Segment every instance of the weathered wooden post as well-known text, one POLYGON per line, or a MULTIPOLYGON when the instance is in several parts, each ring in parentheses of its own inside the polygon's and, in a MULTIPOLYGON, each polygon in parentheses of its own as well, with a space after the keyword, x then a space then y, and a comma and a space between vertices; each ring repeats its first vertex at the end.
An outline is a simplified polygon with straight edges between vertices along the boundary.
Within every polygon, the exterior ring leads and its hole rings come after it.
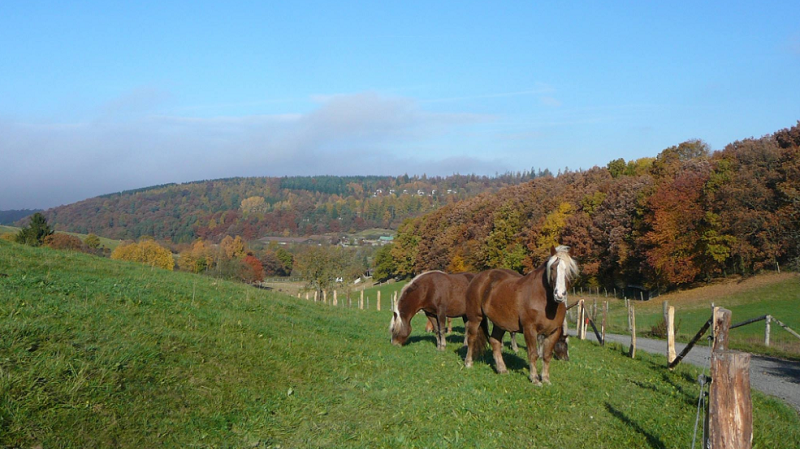
POLYGON ((377 307, 376 305, 377 309, 375 310, 380 311, 381 309, 381 294, 380 289, 377 293, 377 303, 376 301, 377 307))
POLYGON ((603 312, 603 316, 601 326, 601 331, 603 339, 604 342, 606 337, 605 331, 606 327, 606 323, 608 312, 608 301, 604 301, 603 312))
POLYGON ((750 449, 752 442, 752 409, 749 372, 750 354, 728 350, 728 331, 730 327, 732 314, 728 309, 715 309, 714 318, 715 339, 714 338, 710 369, 712 380, 709 395, 709 429, 708 440, 712 448, 750 449))
POLYGON ((631 324, 631 336, 630 357, 635 359, 636 347, 636 335, 635 314, 635 310, 633 304, 631 304, 629 310, 629 320, 631 324))
POLYGON ((667 321, 668 307, 668 301, 664 300, 666 301, 663 301, 662 306, 663 311, 662 311, 665 323, 667 321))
POLYGON ((595 322, 596 321, 597 313, 597 299, 596 296, 593 300, 592 318, 595 322))
POLYGON ((323 303, 327 304, 327 290, 323 290, 323 303))
POLYGON ((315 290, 314 295, 314 301, 315 303, 318 302, 318 292, 319 291, 315 290))
POLYGON ((670 306, 667 310, 667 316, 666 321, 667 333, 668 349, 667 354, 668 364, 671 364, 676 359, 675 343, 674 320, 674 315, 675 311, 674 307, 670 306))
POLYGON ((627 314, 627 329, 630 333, 631 329, 631 318, 630 310, 631 306, 630 303, 626 297, 625 300, 624 298, 627 314))
POLYGON ((333 306, 337 306, 338 304, 338 297, 337 292, 335 289, 333 292, 333 306))
POLYGON ((360 293, 359 305, 359 309, 362 309, 363 311, 364 305, 364 292, 362 289, 360 293))
POLYGON ((308 300, 309 300, 309 294, 310 293, 306 292, 305 299, 308 300))
POLYGON ((580 340, 585 340, 585 315, 584 300, 580 298, 578 308, 578 321, 577 326, 578 336, 580 340))
POLYGON ((712 347, 712 351, 723 351, 728 350, 729 341, 728 337, 728 333, 731 323, 731 319, 732 311, 719 307, 715 307, 713 314, 713 335, 714 337, 712 347))
POLYGON ((770 343, 770 333, 771 321, 771 317, 770 315, 766 315, 765 322, 765 346, 769 347, 770 343))

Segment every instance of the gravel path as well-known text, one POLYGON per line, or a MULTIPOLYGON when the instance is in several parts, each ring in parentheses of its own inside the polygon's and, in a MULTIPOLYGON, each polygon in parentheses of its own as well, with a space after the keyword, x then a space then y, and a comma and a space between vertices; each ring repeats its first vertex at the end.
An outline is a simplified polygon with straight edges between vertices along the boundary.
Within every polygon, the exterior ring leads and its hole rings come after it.
MULTIPOLYGON (((800 413, 800 362, 788 361, 780 359, 751 354, 750 371, 751 387, 770 395, 782 399, 800 413)), ((709 367, 709 347, 697 346, 688 353, 681 363, 688 362, 703 368, 709 367)), ((666 355, 666 341, 643 338, 637 335, 637 350, 658 354, 666 355)), ((605 340, 630 346, 630 336, 607 334, 605 340)), ((681 343, 676 343, 676 353, 680 354, 686 345, 681 343)), ((596 341, 596 337, 590 329, 587 333, 587 338, 596 341)), ((574 330, 569 334, 574 336, 574 330)))

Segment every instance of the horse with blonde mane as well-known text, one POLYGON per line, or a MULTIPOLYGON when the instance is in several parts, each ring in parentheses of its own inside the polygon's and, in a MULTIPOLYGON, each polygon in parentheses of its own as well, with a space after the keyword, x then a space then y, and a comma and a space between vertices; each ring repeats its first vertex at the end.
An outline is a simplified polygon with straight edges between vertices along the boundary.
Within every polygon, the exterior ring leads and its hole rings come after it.
POLYGON ((444 350, 446 346, 445 330, 447 318, 464 317, 466 329, 465 302, 465 297, 470 281, 475 275, 471 273, 448 274, 441 271, 430 271, 418 275, 401 290, 400 296, 393 308, 393 314, 390 325, 391 343, 398 346, 405 344, 411 332, 411 319, 416 315, 418 311, 423 310, 433 324, 436 335, 437 349, 444 350))
POLYGON ((502 340, 505 332, 522 332, 526 341, 530 370, 530 380, 535 384, 550 383, 549 366, 555 345, 562 337, 566 307, 567 293, 570 283, 578 274, 578 264, 569 256, 569 246, 551 247, 551 257, 537 269, 524 276, 504 270, 495 269, 482 272, 475 276, 467 291, 466 304, 468 348, 465 360, 465 367, 472 367, 474 354, 482 352, 486 346, 487 338, 492 347, 497 373, 506 373, 507 369, 502 357, 502 340), (541 381, 538 376, 536 365, 538 357, 538 335, 543 335, 543 364, 541 381), (488 329, 489 319, 494 325, 490 336, 488 329))

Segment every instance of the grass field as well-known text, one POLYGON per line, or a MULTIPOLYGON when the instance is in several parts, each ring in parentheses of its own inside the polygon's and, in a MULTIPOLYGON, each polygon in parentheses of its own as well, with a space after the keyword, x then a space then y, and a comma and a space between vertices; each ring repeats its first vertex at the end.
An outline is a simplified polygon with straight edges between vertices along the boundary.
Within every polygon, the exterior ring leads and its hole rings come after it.
MULTIPOLYGON (((796 273, 770 273, 742 280, 726 280, 710 286, 660 296, 649 301, 633 301, 636 313, 637 334, 644 335, 654 326, 663 321, 663 301, 675 307, 676 339, 685 342, 692 338, 711 315, 711 304, 731 310, 733 324, 768 314, 777 318, 794 330, 800 333, 800 275, 796 273)), ((734 329, 730 332, 731 348, 755 353, 800 360, 800 340, 773 322, 771 328, 770 347, 764 347, 764 320, 734 329)), ((608 332, 627 333, 627 314, 623 300, 585 294, 587 305, 597 299, 599 309, 604 301, 609 301, 608 332)), ((707 341, 702 338, 701 345, 707 341)))
MULTIPOLYGON (((681 365, 675 372, 665 371, 663 357, 645 355, 631 361, 620 347, 602 348, 588 342, 571 341, 570 362, 554 361, 551 370, 553 385, 538 389, 529 383, 524 356, 506 352, 509 375, 496 375, 487 357, 477 360, 474 369, 464 369, 460 333, 449 336, 447 351, 436 351, 432 336, 424 333, 424 320, 417 318, 409 345, 399 348, 389 345, 389 294, 382 293, 386 306, 379 312, 310 302, 215 279, 43 248, 30 248, 0 240, 0 447, 438 447, 566 447, 571 448, 690 447, 698 392, 696 368, 681 365)), ((797 447, 800 437, 798 413, 781 403, 754 392, 754 447, 797 447)))

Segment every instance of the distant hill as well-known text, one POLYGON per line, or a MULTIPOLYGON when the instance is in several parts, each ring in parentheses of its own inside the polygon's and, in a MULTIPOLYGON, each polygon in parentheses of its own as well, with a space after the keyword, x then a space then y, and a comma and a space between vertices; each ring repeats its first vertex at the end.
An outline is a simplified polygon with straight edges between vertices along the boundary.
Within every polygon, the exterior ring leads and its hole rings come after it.
POLYGON ((24 218, 37 212, 41 212, 41 209, 35 209, 31 210, 27 209, 21 210, 8 210, 0 211, 0 225, 11 225, 20 220, 24 218))
POLYGON ((473 175, 454 175, 446 177, 374 176, 257 177, 220 179, 177 184, 169 184, 110 194, 47 210, 44 214, 57 230, 81 233, 92 233, 114 239, 135 239, 144 235, 176 243, 189 242, 199 237, 216 241, 227 235, 240 235, 249 240, 265 236, 303 236, 336 232, 355 232, 376 227, 396 229, 405 219, 419 216, 460 200, 550 175, 549 171, 534 171, 488 177, 473 175))

